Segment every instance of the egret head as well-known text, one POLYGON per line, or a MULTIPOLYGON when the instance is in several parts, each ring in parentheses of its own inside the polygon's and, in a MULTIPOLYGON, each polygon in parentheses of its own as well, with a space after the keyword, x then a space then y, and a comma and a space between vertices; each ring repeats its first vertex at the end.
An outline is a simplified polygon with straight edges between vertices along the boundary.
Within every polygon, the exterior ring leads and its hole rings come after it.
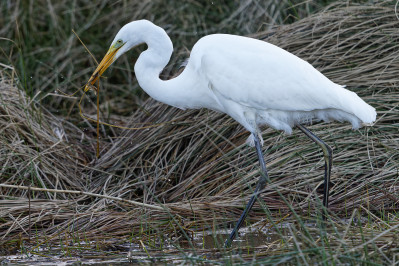
POLYGON ((85 91, 87 91, 91 88, 96 88, 93 86, 105 71, 118 57, 126 52, 132 48, 142 43, 142 39, 138 33, 140 33, 141 24, 143 24, 143 21, 136 21, 129 23, 122 27, 115 37, 108 51, 102 60, 99 64, 87 83, 85 87, 85 91))

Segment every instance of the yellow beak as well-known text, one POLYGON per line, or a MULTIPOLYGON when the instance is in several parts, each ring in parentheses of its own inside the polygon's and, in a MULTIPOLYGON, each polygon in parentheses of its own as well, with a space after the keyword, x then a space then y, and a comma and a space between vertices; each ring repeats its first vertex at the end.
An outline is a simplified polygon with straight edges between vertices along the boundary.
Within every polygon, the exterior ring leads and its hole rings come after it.
POLYGON ((95 89, 97 93, 97 89, 98 90, 94 85, 109 66, 114 62, 114 58, 116 54, 116 53, 122 46, 117 47, 113 46, 108 50, 108 51, 94 72, 87 83, 84 90, 86 92, 91 89, 95 89))

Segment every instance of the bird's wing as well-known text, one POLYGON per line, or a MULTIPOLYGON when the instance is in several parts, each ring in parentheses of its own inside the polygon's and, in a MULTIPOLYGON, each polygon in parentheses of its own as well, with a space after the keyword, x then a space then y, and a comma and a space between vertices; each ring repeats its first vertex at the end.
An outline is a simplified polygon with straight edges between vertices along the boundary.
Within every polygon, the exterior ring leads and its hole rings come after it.
POLYGON ((337 89, 338 85, 332 82, 305 61, 271 44, 247 38, 239 38, 235 37, 223 44, 226 39, 215 40, 202 47, 200 68, 217 94, 217 97, 222 97, 251 108, 290 111, 308 111, 318 109, 335 108, 339 101, 337 97, 337 89), (218 45, 211 45, 216 41, 218 45))

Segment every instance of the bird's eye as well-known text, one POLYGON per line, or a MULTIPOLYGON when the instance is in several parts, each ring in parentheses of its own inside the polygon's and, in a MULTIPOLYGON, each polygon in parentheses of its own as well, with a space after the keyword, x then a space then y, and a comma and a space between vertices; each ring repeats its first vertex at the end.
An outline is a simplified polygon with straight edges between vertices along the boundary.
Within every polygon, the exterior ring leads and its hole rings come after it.
POLYGON ((119 48, 123 46, 123 44, 124 44, 122 39, 118 39, 115 44, 114 43, 115 48, 119 48))

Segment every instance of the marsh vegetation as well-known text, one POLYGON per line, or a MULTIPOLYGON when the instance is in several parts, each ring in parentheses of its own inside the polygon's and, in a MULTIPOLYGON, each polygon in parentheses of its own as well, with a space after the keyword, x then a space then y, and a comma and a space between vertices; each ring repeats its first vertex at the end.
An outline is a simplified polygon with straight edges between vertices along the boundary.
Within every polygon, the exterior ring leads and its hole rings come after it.
MULTIPOLYGON (((24 1, 0 1, 0 36, 0 252, 3 263, 11 262, 9 255, 16 255, 28 261, 38 257, 59 260, 112 260, 116 262, 140 262, 233 263, 350 264, 393 264, 399 261, 399 151, 398 77, 399 23, 394 1, 367 2, 313 1, 187 1, 117 1, 24 1), (96 124, 80 118, 78 106, 82 91, 73 96, 64 96, 58 90, 71 94, 84 86, 96 64, 72 31, 76 32, 97 60, 104 55, 112 38, 124 23, 144 17, 165 28, 176 47, 171 62, 162 74, 163 79, 175 75, 195 42, 202 36, 217 32, 246 35, 273 43, 306 60, 336 83, 345 85, 378 110, 375 126, 353 131, 348 123, 315 123, 309 127, 334 149, 329 216, 326 226, 322 226, 320 185, 323 180, 324 163, 321 151, 302 134, 287 135, 269 128, 263 130, 265 159, 272 179, 246 221, 246 229, 231 249, 222 248, 224 239, 242 211, 256 183, 259 172, 255 150, 244 145, 248 133, 228 116, 207 110, 180 110, 149 99, 139 88, 132 72, 135 57, 146 47, 139 47, 119 60, 102 81, 99 94, 101 121, 128 127, 161 124, 144 130, 127 130, 100 126, 100 157, 96 158, 96 124)), ((96 117, 95 94, 84 95, 82 109, 86 115, 96 117)))

